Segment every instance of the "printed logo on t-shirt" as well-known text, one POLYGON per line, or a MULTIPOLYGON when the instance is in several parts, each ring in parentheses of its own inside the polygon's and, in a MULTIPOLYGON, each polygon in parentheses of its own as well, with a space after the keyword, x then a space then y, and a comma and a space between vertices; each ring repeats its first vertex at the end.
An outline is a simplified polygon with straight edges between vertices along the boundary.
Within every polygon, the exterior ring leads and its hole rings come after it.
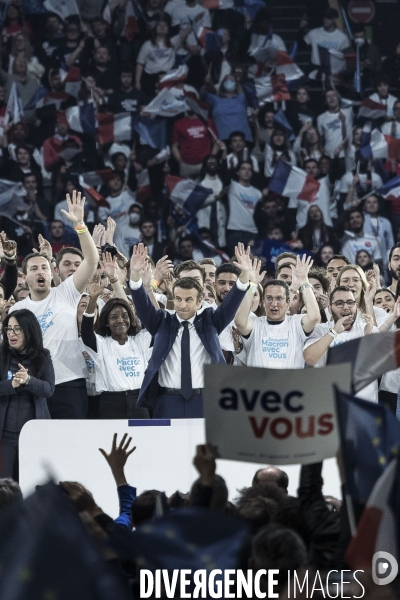
POLYGON ((138 108, 138 101, 134 99, 126 99, 121 102, 121 105, 124 110, 128 112, 136 112, 138 108))
POLYGON ((247 195, 243 193, 240 193, 239 196, 241 203, 248 209, 252 211, 253 211, 256 203, 256 200, 254 196, 247 195))
POLYGON ((121 359, 117 358, 117 364, 119 371, 124 372, 126 377, 141 377, 140 365, 141 367, 141 361, 140 357, 132 356, 132 357, 121 358, 121 359))
POLYGON ((339 119, 336 119, 326 123, 326 128, 329 130, 336 130, 340 128, 341 127, 341 123, 339 119))
POLYGON ((271 338, 267 339, 263 338, 262 341, 262 353, 268 353, 268 358, 271 360, 283 360, 287 358, 288 338, 271 338))
POLYGON ((52 326, 54 325, 54 323, 51 317, 53 316, 53 312, 50 307, 49 307, 46 312, 42 315, 38 315, 37 318, 43 334, 52 326))
POLYGON ((203 139, 205 136, 205 127, 202 125, 198 126, 195 126, 189 127, 187 131, 189 135, 193 138, 198 139, 203 139))

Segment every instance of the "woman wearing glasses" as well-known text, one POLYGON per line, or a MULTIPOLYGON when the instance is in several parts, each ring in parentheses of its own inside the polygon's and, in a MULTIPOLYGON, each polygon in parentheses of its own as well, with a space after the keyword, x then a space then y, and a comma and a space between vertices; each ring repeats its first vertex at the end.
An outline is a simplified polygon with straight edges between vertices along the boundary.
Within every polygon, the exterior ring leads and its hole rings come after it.
POLYGON ((22 309, 14 312, 6 317, 3 324, 3 343, 0 354, 1 359, 0 374, 0 477, 11 477, 18 482, 18 441, 21 430, 27 421, 37 418, 45 419, 50 418, 46 400, 54 393, 55 381, 53 365, 49 351, 43 347, 42 333, 38 321, 32 312, 26 309, 22 309))

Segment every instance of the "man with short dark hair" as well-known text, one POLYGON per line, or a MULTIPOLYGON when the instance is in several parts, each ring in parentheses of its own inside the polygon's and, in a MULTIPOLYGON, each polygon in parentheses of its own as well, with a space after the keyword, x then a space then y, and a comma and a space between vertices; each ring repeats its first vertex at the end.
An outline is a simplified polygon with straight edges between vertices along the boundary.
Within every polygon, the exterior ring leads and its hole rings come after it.
POLYGON ((336 280, 341 269, 350 263, 349 259, 345 255, 335 254, 328 262, 326 268, 327 273, 330 278, 336 280))
MULTIPOLYGON (((373 326, 373 317, 366 314, 362 314, 362 320, 357 320, 357 307, 353 292, 343 286, 338 286, 331 292, 329 300, 329 310, 333 321, 318 324, 305 343, 304 348, 304 359, 308 366, 314 366, 321 367, 326 365, 327 357, 327 352, 329 348, 371 333, 379 333, 378 328, 373 326)), ((375 381, 361 391, 357 396, 370 401, 377 402, 378 398, 378 387, 375 381)))
POLYGON ((367 251, 370 255, 373 262, 377 260, 380 254, 377 239, 372 235, 364 233, 364 214, 360 208, 353 208, 347 212, 348 229, 344 231, 344 236, 340 239, 341 247, 341 253, 345 255, 349 260, 351 264, 355 264, 357 253, 361 250, 367 251))
POLYGON ((215 288, 216 271, 217 269, 215 262, 212 258, 205 258, 199 261, 199 265, 203 267, 205 273, 204 284, 206 285, 210 285, 215 288))
POLYGON ((204 285, 205 272, 202 266, 197 262, 192 260, 188 260, 181 263, 176 266, 174 270, 174 275, 175 279, 180 279, 186 277, 194 278, 198 281, 200 285, 204 285))
POLYGON ((9 314, 24 307, 34 313, 37 318, 43 334, 44 345, 51 353, 56 379, 55 393, 47 401, 51 418, 86 418, 87 408, 86 382, 84 376, 86 366, 83 358, 78 336, 77 321, 77 306, 89 280, 96 271, 98 260, 98 252, 86 225, 83 221, 84 213, 84 200, 79 193, 74 192, 71 200, 67 194, 69 212, 65 214, 79 233, 79 238, 84 259, 74 273, 69 277, 65 271, 66 279, 57 287, 51 288, 52 276, 48 254, 43 252, 28 254, 23 261, 22 267, 30 292, 30 296, 10 307, 9 314))
POLYGON ((161 392, 156 401, 153 417, 158 418, 191 418, 203 416, 202 401, 202 390, 204 386, 203 365, 211 363, 225 363, 218 336, 233 318, 248 288, 249 274, 251 263, 249 256, 244 251, 238 250, 236 264, 240 274, 234 290, 222 305, 215 310, 211 308, 202 308, 202 298, 203 288, 196 279, 188 277, 176 280, 173 290, 174 314, 155 309, 145 292, 140 275, 145 265, 147 252, 143 244, 139 244, 133 251, 130 268, 132 298, 139 318, 154 339, 153 351, 139 395, 138 406, 146 405, 145 393, 157 371, 161 392))
POLYGON ((389 288, 395 295, 397 291, 397 286, 400 275, 400 242, 394 245, 391 249, 389 254, 388 267, 389 273, 391 277, 391 284, 389 288))
POLYGON ((308 279, 308 272, 313 261, 308 257, 297 258, 296 267, 293 267, 293 274, 296 278, 307 312, 306 314, 287 315, 290 303, 290 295, 289 288, 286 283, 280 280, 273 280, 268 282, 264 290, 265 317, 250 316, 251 294, 247 294, 238 311, 235 318, 235 324, 241 336, 246 354, 246 365, 251 366, 284 369, 304 368, 304 362, 302 352, 304 343, 319 321, 319 308, 308 279))
POLYGON ((149 219, 145 219, 140 223, 139 227, 141 235, 141 242, 147 247, 148 255, 155 263, 165 254, 164 251, 165 246, 162 242, 158 242, 157 237, 157 226, 155 222, 149 219))

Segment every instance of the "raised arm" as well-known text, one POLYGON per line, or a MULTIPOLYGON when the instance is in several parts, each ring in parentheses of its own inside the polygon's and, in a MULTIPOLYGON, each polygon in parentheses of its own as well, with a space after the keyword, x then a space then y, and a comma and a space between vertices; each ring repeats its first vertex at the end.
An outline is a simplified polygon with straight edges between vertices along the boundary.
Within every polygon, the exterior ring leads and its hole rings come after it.
MULTIPOLYGON (((251 304, 256 287, 256 281, 251 280, 250 287, 240 305, 235 317, 235 324, 240 334, 247 337, 253 329, 253 323, 249 318, 251 304)), ((256 279, 260 269, 261 262, 257 260, 253 261, 250 258, 250 248, 249 246, 245 252, 243 244, 239 243, 235 250, 236 259, 235 266, 243 265, 241 267, 247 266, 247 277, 256 279)))
POLYGON ((107 275, 109 279, 114 293, 114 297, 128 301, 128 299, 123 287, 120 282, 119 277, 119 267, 117 263, 117 256, 112 257, 111 252, 107 252, 102 254, 102 259, 104 270, 107 275))
POLYGON ((16 287, 18 276, 18 271, 16 262, 17 250, 17 245, 15 241, 9 240, 6 239, 6 235, 3 231, 0 235, 0 253, 1 251, 5 260, 5 270, 1 282, 4 286, 5 301, 9 299, 16 287))
POLYGON ((308 273, 313 263, 313 260, 305 255, 303 255, 301 259, 298 256, 296 260, 296 265, 291 265, 293 278, 297 281, 298 288, 302 294, 304 304, 308 312, 303 316, 301 321, 303 329, 306 334, 311 333, 320 320, 320 314, 319 307, 310 283, 308 279, 308 273))
POLYGON ((154 335, 157 329, 159 321, 159 316, 163 314, 161 310, 157 310, 149 298, 144 288, 141 274, 146 268, 147 249, 141 242, 136 246, 134 246, 130 264, 130 285, 132 292, 132 298, 136 309, 137 315, 151 335, 154 335))
POLYGON ((84 222, 84 212, 85 198, 81 198, 81 193, 74 190, 71 199, 69 193, 66 196, 68 207, 68 212, 62 209, 62 212, 73 225, 78 235, 84 259, 80 266, 74 274, 73 279, 76 289, 80 292, 84 291, 88 282, 92 277, 96 271, 99 258, 97 249, 87 227, 84 222))

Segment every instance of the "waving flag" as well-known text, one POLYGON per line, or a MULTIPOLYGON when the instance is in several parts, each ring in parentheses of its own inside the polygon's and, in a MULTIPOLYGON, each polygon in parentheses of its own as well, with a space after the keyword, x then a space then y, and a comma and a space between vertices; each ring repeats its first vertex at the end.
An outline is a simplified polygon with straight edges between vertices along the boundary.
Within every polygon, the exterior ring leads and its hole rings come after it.
POLYGON ((26 191, 22 184, 2 179, 0 189, 0 215, 4 216, 15 222, 15 214, 19 211, 26 210, 27 206, 23 200, 22 196, 26 195, 26 191))
POLYGON ((336 390, 336 408, 343 463, 345 472, 346 490, 355 502, 362 503, 367 501, 375 484, 391 460, 399 454, 400 446, 400 423, 392 413, 383 406, 348 395, 336 390))
POLYGON ((133 140, 135 131, 142 137, 142 143, 149 145, 154 148, 164 149, 166 145, 166 123, 165 119, 158 118, 154 119, 139 117, 129 112, 124 113, 112 114, 99 113, 98 118, 98 136, 100 144, 106 144, 114 142, 120 142, 133 140))
POLYGON ((137 116, 133 122, 133 128, 139 135, 141 139, 141 143, 149 145, 153 148, 161 150, 165 149, 167 144, 166 135, 166 120, 163 118, 156 118, 154 119, 137 116))
POLYGON ((230 257, 225 253, 221 250, 215 247, 212 243, 207 240, 205 240, 200 236, 196 234, 190 233, 194 243, 196 249, 201 251, 205 258, 211 258, 214 256, 220 256, 221 260, 226 263, 230 261, 230 257))
POLYGON ((138 6, 134 0, 127 0, 125 11, 125 18, 123 32, 124 37, 130 42, 134 39, 135 35, 139 32, 138 20, 141 15, 141 11, 140 11, 138 6))
POLYGON ((65 68, 60 68, 59 71, 61 79, 64 84, 64 88, 66 93, 71 95, 77 98, 81 85, 81 71, 79 66, 73 66, 69 68, 65 66, 65 68))
POLYGON ((320 61, 320 70, 328 76, 338 74, 350 68, 355 68, 356 54, 345 54, 336 50, 318 46, 318 49, 320 61))
POLYGON ((382 134, 378 129, 374 129, 371 131, 363 131, 361 135, 360 150, 361 156, 365 159, 383 159, 388 160, 393 159, 397 160, 400 159, 400 141, 394 137, 382 134))
POLYGON ((36 91, 24 108, 24 110, 31 110, 35 109, 39 107, 39 103, 49 94, 50 90, 42 86, 36 90, 36 91))
POLYGON ((297 65, 289 54, 283 51, 279 51, 273 45, 267 45, 256 49, 252 53, 253 58, 259 63, 261 63, 268 68, 273 70, 278 75, 284 75, 287 84, 297 82, 300 80, 305 78, 305 74, 297 65))
POLYGON ((352 380, 353 392, 357 393, 385 373, 397 369, 400 365, 400 330, 393 332, 389 332, 359 338, 329 349, 328 355, 327 364, 333 364, 350 363, 352 372, 351 378, 352 380))
POLYGON ((390 200, 396 200, 400 195, 400 175, 390 180, 379 188, 375 190, 375 193, 380 195, 384 198, 390 200))
POLYGON ((11 121, 14 124, 18 123, 23 121, 24 115, 24 111, 21 99, 16 83, 14 82, 12 85, 7 103, 3 124, 6 124, 11 121))
POLYGON ((54 105, 56 110, 60 110, 62 103, 69 98, 68 93, 64 92, 52 92, 46 88, 40 87, 35 93, 24 108, 26 110, 38 109, 45 106, 54 105))
MULTIPOLYGON (((205 27, 199 26, 201 27, 195 26, 194 29, 194 34, 198 40, 202 47, 211 53, 217 53, 221 51, 222 43, 222 37, 216 32, 211 29, 205 27)), ((193 23, 192 28, 194 24, 193 23)))
POLYGON ((111 208, 109 204, 103 196, 93 187, 86 183, 83 175, 79 175, 79 184, 81 188, 85 190, 85 196, 89 195, 92 200, 99 206, 103 206, 107 208, 111 208))
POLYGON ((170 71, 165 75, 162 78, 159 83, 159 86, 161 89, 165 87, 170 87, 174 86, 178 83, 183 82, 187 77, 188 72, 188 68, 186 64, 177 66, 179 67, 170 71))
POLYGON ((86 105, 74 106, 67 109, 65 114, 70 128, 74 131, 85 134, 91 135, 95 135, 97 132, 94 104, 92 103, 87 103, 86 105))
POLYGON ((291 141, 295 139, 294 131, 293 130, 282 109, 279 109, 274 115, 273 121, 277 127, 278 128, 282 128, 287 135, 289 140, 291 141))
POLYGON ((364 118, 370 120, 376 120, 385 117, 387 113, 387 106, 373 101, 369 98, 366 98, 361 104, 358 113, 357 118, 364 118))
POLYGON ((192 180, 182 178, 168 175, 165 178, 165 184, 170 195, 171 201, 184 209, 189 216, 194 216, 203 205, 205 201, 213 192, 210 188, 206 188, 192 180))
POLYGON ((247 99, 248 104, 254 108, 259 108, 263 104, 276 101, 283 101, 290 100, 290 94, 286 83, 285 76, 281 74, 279 75, 266 76, 253 79, 254 80, 249 79, 241 82, 242 87, 247 99))
MULTIPOLYGON (((400 503, 400 492, 399 488, 400 472, 400 458, 395 458, 388 466, 377 481, 373 489, 359 521, 356 533, 348 547, 345 556, 346 563, 354 570, 372 570, 373 564, 373 556, 378 552, 388 552, 398 563, 400 559, 400 525, 399 521, 400 503)), ((398 566, 391 564, 391 568, 397 571, 389 573, 393 576, 397 576, 398 566)))
POLYGON ((75 0, 45 0, 43 5, 47 10, 56 14, 63 20, 73 15, 79 15, 79 11, 77 6, 75 0))
POLYGON ((204 0, 203 5, 203 7, 208 9, 209 10, 221 10, 234 8, 235 3, 234 0, 204 0))
POLYGON ((284 161, 278 160, 271 179, 268 186, 269 190, 282 196, 288 197, 292 197, 309 202, 313 201, 320 187, 320 183, 315 179, 300 168, 292 166, 284 161))
POLYGON ((184 100, 179 100, 173 95, 169 89, 165 88, 145 107, 143 112, 164 117, 173 117, 188 110, 187 106, 184 100))

